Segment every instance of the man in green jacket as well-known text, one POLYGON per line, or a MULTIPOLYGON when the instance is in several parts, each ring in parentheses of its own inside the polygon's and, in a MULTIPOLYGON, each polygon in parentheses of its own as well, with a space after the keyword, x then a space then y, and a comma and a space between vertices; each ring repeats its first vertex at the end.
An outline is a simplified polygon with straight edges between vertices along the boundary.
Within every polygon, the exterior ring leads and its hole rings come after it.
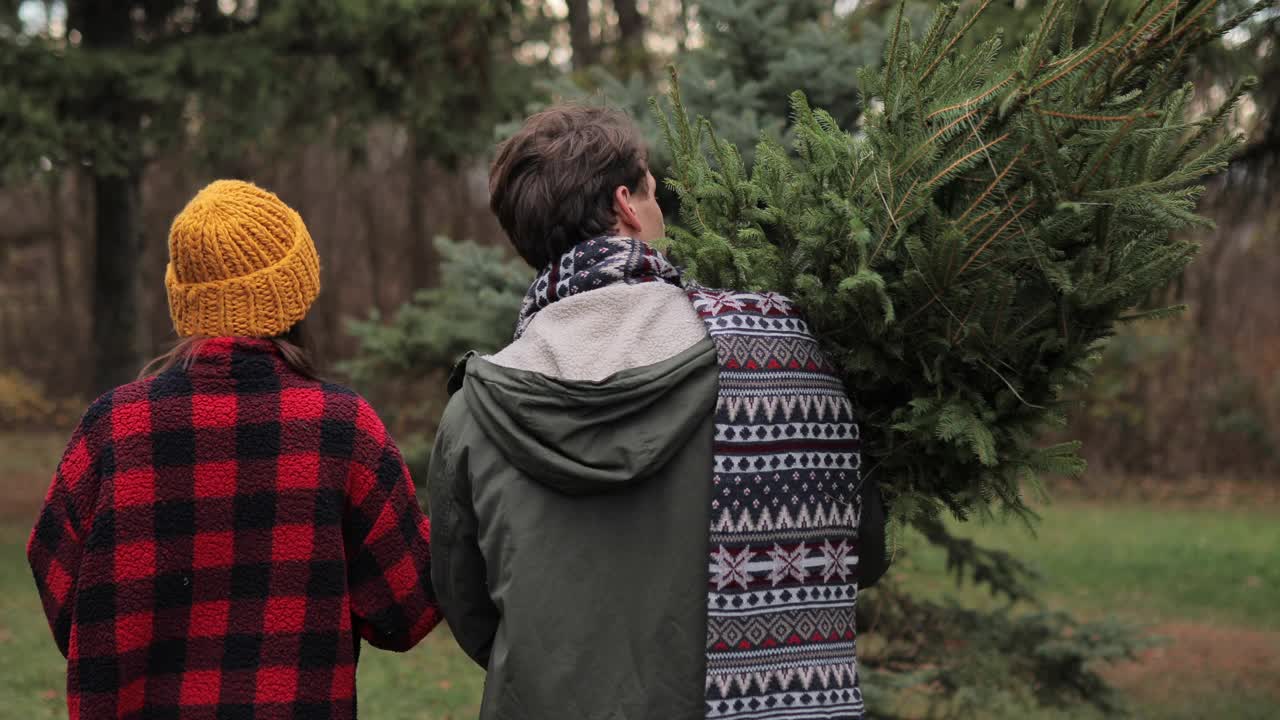
POLYGON ((491 206, 518 253, 539 272, 524 301, 513 343, 491 357, 470 356, 454 373, 429 472, 434 586, 459 646, 488 671, 481 714, 484 719, 745 719, 860 718, 864 714, 856 666, 854 616, 857 588, 876 581, 885 568, 883 509, 873 483, 861 482, 858 432, 850 400, 797 310, 782 295, 709 290, 692 284, 651 244, 666 232, 643 144, 629 118, 607 108, 564 106, 536 114, 500 148, 490 175, 491 206))

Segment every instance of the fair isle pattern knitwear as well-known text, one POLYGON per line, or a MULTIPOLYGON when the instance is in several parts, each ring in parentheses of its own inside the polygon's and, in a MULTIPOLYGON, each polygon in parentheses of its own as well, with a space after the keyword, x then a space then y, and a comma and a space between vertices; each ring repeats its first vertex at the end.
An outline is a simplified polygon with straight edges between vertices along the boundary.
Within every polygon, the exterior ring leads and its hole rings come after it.
POLYGON ((617 283, 635 284, 661 281, 680 286, 680 272, 664 256, 647 243, 625 237, 608 236, 591 239, 578 244, 550 265, 535 278, 523 301, 514 338, 519 339, 537 312, 558 299, 617 283))
POLYGON ((721 368, 715 427, 709 570, 706 691, 706 717, 713 720, 843 720, 863 717, 863 702, 857 679, 854 614, 857 589, 857 543, 860 444, 851 404, 833 368, 787 298, 771 293, 722 292, 689 286, 687 292, 716 345, 721 368))

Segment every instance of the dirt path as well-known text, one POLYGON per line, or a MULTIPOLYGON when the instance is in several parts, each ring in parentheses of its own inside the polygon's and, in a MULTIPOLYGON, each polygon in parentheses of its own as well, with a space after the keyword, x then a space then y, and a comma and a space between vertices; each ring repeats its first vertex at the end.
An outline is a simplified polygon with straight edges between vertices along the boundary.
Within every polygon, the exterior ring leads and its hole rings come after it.
POLYGON ((1166 699, 1194 686, 1199 691, 1238 692, 1252 694, 1268 694, 1280 704, 1280 632, 1221 627, 1185 622, 1174 622, 1153 627, 1150 634, 1164 639, 1164 644, 1145 651, 1137 661, 1120 664, 1104 673, 1118 688, 1131 692, 1134 696, 1166 699))

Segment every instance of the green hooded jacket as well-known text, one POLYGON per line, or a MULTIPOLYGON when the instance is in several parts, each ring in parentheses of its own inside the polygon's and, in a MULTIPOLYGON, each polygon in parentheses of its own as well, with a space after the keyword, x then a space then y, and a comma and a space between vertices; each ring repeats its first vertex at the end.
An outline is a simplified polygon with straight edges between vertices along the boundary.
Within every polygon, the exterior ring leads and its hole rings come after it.
POLYGON ((453 396, 443 417, 429 472, 433 545, 432 579, 458 643, 476 662, 488 668, 482 718, 701 718, 704 706, 707 511, 718 369, 714 345, 704 338, 666 360, 620 371, 599 381, 574 381, 502 366, 477 356, 467 360, 461 391, 453 396))

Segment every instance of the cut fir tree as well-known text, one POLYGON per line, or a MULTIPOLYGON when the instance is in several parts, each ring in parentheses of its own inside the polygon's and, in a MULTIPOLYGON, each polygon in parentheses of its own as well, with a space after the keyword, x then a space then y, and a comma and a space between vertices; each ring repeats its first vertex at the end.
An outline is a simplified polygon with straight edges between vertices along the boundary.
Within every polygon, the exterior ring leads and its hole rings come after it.
POLYGON ((1241 81, 1217 111, 1198 121, 1186 120, 1191 88, 1183 83, 1186 58, 1271 3, 1266 1, 1235 17, 1222 17, 1216 0, 1147 0, 1115 30, 1104 30, 1109 1, 1084 45, 1073 46, 1074 29, 1084 20, 1078 0, 1049 1, 1039 27, 1007 61, 997 61, 1001 38, 961 43, 990 0, 961 22, 955 2, 943 5, 920 40, 914 42, 900 5, 881 68, 859 74, 865 116, 859 134, 852 134, 797 92, 793 97, 793 143, 790 150, 765 137, 755 149, 753 167, 704 120, 689 120, 673 73, 671 116, 653 103, 674 160, 667 183, 679 195, 682 227, 672 228, 672 253, 702 285, 779 291, 798 302, 836 363, 862 413, 866 476, 883 483, 897 519, 935 530, 942 507, 959 516, 1001 510, 1029 517, 1022 489, 1043 473, 1077 474, 1084 469, 1074 442, 1045 446, 1039 438, 1062 422, 1065 392, 1087 381, 1100 346, 1122 322, 1174 309, 1134 311, 1182 271, 1197 249, 1180 231, 1208 224, 1194 212, 1204 178, 1224 168, 1239 140, 1219 130, 1251 83, 1241 81))

